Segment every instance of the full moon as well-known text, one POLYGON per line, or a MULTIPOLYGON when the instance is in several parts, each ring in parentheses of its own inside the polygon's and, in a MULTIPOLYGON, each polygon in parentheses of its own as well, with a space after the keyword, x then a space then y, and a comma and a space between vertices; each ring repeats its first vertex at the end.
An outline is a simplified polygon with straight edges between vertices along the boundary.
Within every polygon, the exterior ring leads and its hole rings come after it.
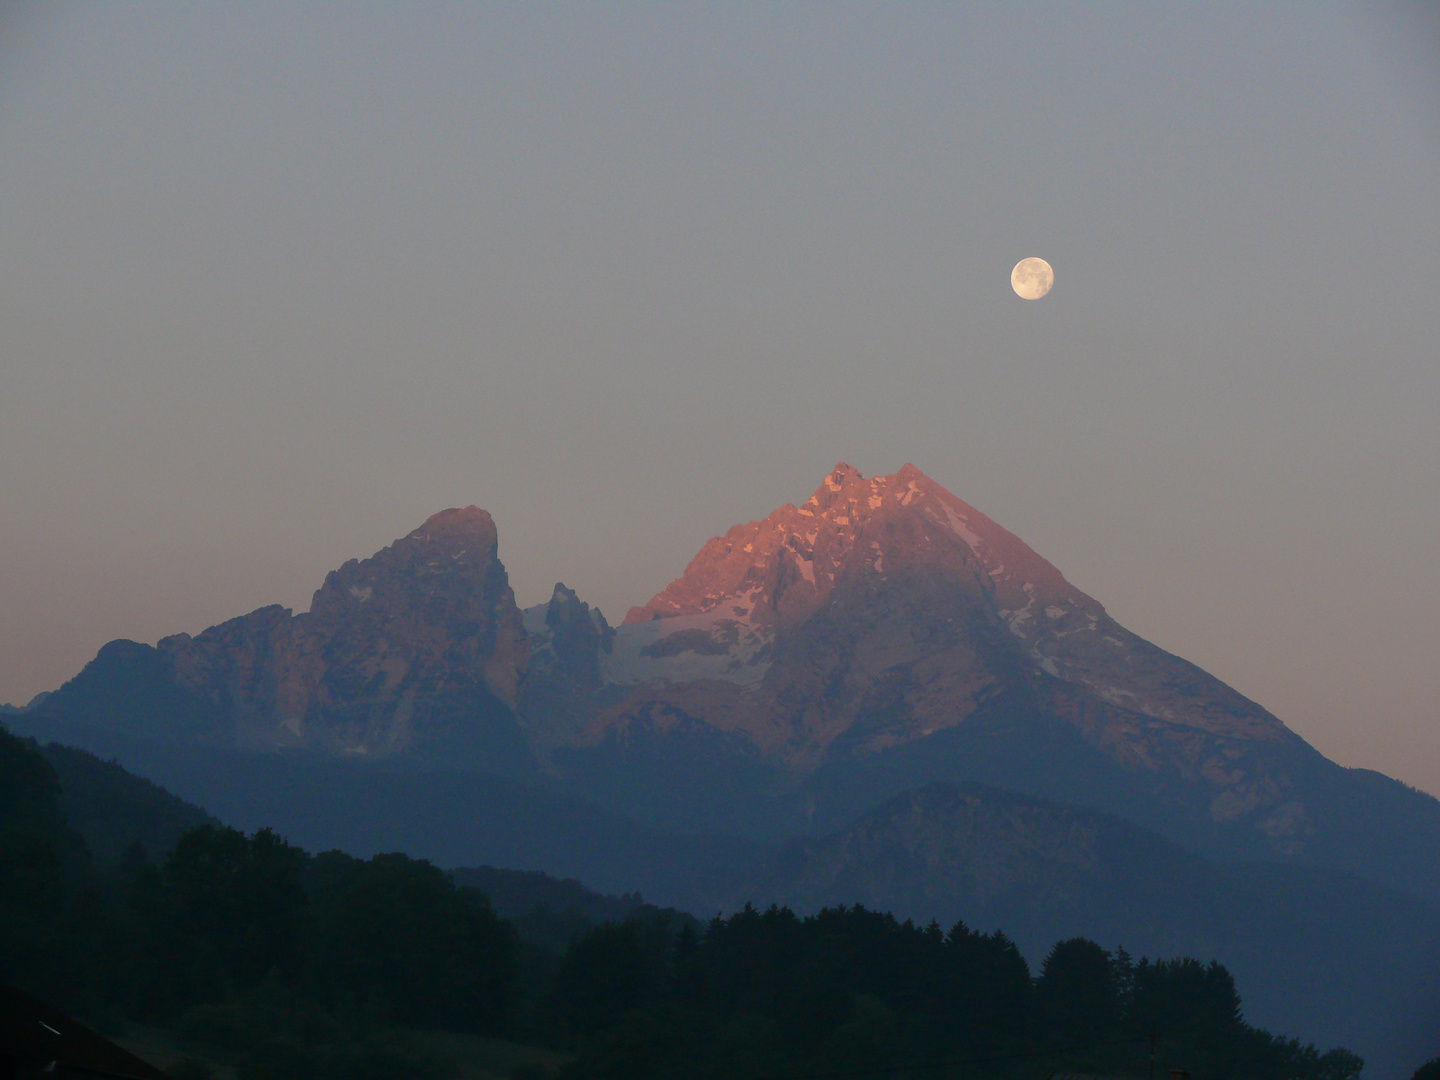
POLYGON ((1011 283, 1016 294, 1023 299, 1030 300, 1042 298, 1051 290, 1054 282, 1054 272, 1049 263, 1039 257, 1030 257, 1021 260, 1012 270, 1011 283))

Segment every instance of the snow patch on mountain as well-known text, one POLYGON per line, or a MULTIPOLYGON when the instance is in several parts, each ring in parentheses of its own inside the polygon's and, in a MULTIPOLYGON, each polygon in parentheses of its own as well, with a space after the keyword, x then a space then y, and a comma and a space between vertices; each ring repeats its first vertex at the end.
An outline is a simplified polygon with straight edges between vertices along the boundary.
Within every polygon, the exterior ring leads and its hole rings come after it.
POLYGON ((617 628, 611 654, 601 659, 601 676, 608 685, 639 685, 654 682, 680 683, 701 680, 719 680, 747 687, 759 685, 770 666, 770 654, 775 635, 772 627, 750 622, 756 589, 720 610, 626 624, 617 628))
POLYGON ((797 553, 795 555, 795 562, 801 574, 807 582, 814 586, 816 580, 815 576, 813 560, 807 559, 797 553))
POLYGON ((939 506, 945 517, 943 521, 936 519, 940 524, 945 524, 973 550, 978 556, 982 555, 982 549, 986 546, 981 536, 972 529, 967 519, 946 502, 938 500, 939 506))

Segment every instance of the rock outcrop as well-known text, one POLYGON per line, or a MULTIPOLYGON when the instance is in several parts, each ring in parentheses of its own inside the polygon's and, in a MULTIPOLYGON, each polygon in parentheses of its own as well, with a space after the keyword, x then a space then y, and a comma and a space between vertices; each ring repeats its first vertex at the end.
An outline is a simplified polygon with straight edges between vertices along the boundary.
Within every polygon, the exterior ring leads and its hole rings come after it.
POLYGON ((100 722, 114 679, 139 681, 145 702, 128 726, 128 733, 163 738, 168 716, 171 738, 255 749, 307 749, 370 757, 417 754, 514 769, 529 758, 515 718, 529 653, 521 617, 497 552, 497 530, 488 513, 473 506, 443 511, 369 559, 349 561, 328 575, 305 614, 270 605, 197 634, 163 638, 153 650, 131 643, 119 671, 104 655, 47 701, 46 710, 66 722, 100 722))

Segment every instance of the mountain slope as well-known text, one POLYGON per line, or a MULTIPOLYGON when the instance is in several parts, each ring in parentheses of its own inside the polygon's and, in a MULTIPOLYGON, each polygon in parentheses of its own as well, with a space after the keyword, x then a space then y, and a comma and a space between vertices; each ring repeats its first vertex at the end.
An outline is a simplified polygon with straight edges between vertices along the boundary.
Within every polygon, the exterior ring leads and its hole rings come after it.
POLYGON ((1124 814, 1198 850, 1232 858, 1260 858, 1335 865, 1426 895, 1440 895, 1440 865, 1427 853, 1440 845, 1440 802, 1394 783, 1352 773, 1327 761, 1271 714, 1206 673, 1125 630, 1022 541, 908 465, 893 475, 868 479, 841 463, 801 507, 789 506, 709 541, 675 582, 627 615, 598 663, 607 696, 592 693, 593 715, 547 758, 583 792, 655 823, 679 812, 691 827, 732 827, 773 838, 837 826, 890 794, 936 779, 978 779, 1124 814), (668 785, 677 770, 710 799, 702 815, 676 808, 668 785), (1402 816, 1411 835, 1397 841, 1393 814, 1402 816))
POLYGON ((161 858, 186 831, 217 822, 210 814, 146 779, 130 773, 115 762, 105 761, 79 748, 50 743, 39 751, 54 770, 59 783, 58 807, 67 821, 83 838, 88 849, 100 867, 117 862, 129 846, 138 842, 152 860, 161 858))
MULTIPOLYGON (((1046 674, 1084 686, 1131 713, 1216 736, 1290 742, 1296 738, 1276 718, 1191 664, 1158 649, 1117 625, 1097 602, 1070 585, 1059 571, 1021 541, 908 464, 891 476, 869 479, 841 462, 801 507, 783 506, 763 521, 736 527, 705 545, 681 578, 625 618, 626 626, 650 620, 708 616, 718 624, 742 621, 771 633, 805 624, 837 598, 860 607, 851 618, 882 618, 897 605, 888 598, 867 608, 862 597, 908 582, 926 595, 914 597, 945 623, 963 613, 976 621, 970 637, 983 637, 981 630, 1006 630, 1002 648, 1018 644, 1025 657, 1046 674), (932 597, 934 589, 946 589, 951 595, 932 597)), ((864 666, 881 671, 920 654, 934 654, 936 641, 916 637, 914 619, 868 638, 864 666)), ((938 696, 953 702, 952 687, 941 685, 918 703, 934 707, 938 696)))
POLYGON ((14 836, 28 832, 45 839, 68 866, 104 869, 116 863, 131 844, 139 843, 152 860, 163 856, 184 832, 215 821, 209 814, 151 782, 130 773, 114 762, 104 761, 83 750, 53 743, 45 746, 13 735, 0 723, 0 831, 14 836))

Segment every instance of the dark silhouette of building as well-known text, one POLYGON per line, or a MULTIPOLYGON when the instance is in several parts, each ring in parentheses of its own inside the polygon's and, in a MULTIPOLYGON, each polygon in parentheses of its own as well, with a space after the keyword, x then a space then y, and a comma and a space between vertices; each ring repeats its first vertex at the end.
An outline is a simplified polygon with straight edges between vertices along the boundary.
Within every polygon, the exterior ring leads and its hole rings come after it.
POLYGON ((0 1080, 59 1080, 86 1078, 120 1078, 124 1080, 169 1080, 167 1074, 48 1005, 13 987, 0 987, 0 1080))

